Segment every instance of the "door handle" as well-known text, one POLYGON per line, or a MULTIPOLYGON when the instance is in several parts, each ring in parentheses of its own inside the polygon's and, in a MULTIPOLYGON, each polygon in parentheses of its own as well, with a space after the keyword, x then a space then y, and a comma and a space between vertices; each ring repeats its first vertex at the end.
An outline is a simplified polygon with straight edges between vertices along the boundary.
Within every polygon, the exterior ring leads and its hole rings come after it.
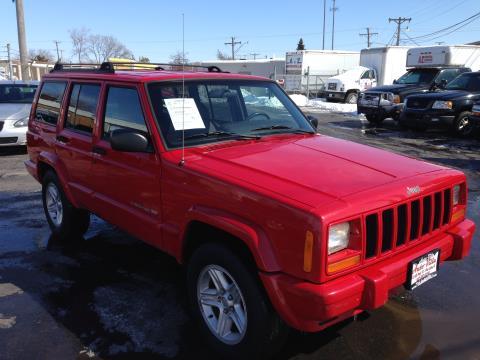
POLYGON ((68 143, 70 140, 70 139, 66 137, 61 135, 57 135, 56 138, 57 141, 64 143, 68 143))
POLYGON ((97 146, 95 146, 92 148, 92 152, 95 154, 101 155, 105 155, 107 154, 107 150, 105 148, 97 146))

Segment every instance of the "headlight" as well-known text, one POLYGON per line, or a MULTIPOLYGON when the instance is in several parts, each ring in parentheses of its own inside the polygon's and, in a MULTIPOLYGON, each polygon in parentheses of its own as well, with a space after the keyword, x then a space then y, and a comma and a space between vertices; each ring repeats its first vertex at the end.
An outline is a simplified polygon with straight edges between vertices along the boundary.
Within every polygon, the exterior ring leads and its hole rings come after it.
POLYGON ((351 223, 347 222, 342 223, 330 226, 329 230, 328 243, 328 255, 339 251, 344 249, 348 247, 350 234, 350 224, 351 223))
POLYGON ((453 104, 452 101, 442 101, 438 100, 436 101, 435 101, 432 107, 432 109, 451 109, 453 108, 453 104))
POLYGON ((460 199, 460 195, 461 187, 460 185, 456 185, 453 189, 453 204, 454 206, 459 204, 460 199))
POLYGON ((28 123, 29 117, 26 117, 17 121, 12 125, 15 127, 23 127, 28 126, 28 123))

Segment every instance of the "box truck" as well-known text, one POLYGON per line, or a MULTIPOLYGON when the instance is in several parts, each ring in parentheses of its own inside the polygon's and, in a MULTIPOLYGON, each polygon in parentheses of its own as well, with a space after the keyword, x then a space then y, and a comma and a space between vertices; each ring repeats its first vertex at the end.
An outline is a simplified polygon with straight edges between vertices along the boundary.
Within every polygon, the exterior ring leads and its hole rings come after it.
POLYGON ((302 51, 286 52, 285 90, 288 92, 294 92, 306 94, 313 92, 317 93, 324 88, 325 81, 330 77, 344 72, 358 66, 361 53, 353 51, 321 50, 300 50, 302 51))
POLYGON ((407 52, 411 47, 399 46, 388 46, 386 47, 362 49, 360 55, 360 66, 352 69, 342 74, 327 78, 324 95, 327 100, 332 100, 343 101, 347 103, 357 103, 358 95, 361 91, 364 91, 376 86, 390 84, 397 78, 407 71, 405 66, 406 62, 407 52))
POLYGON ((404 100, 406 96, 443 87, 459 75, 465 72, 480 70, 480 46, 470 45, 457 45, 455 46, 441 46, 419 47, 408 50, 406 61, 407 72, 395 81, 393 85, 378 86, 361 93, 358 100, 357 111, 366 115, 367 120, 373 123, 379 123, 390 116, 397 121, 403 108, 404 100))

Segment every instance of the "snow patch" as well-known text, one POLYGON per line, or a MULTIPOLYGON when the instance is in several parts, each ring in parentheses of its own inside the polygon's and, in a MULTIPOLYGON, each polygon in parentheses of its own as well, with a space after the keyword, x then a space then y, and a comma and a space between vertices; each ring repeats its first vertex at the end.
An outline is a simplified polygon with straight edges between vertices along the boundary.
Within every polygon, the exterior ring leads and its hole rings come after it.
POLYGON ((289 95, 291 99, 296 105, 301 107, 306 106, 307 106, 308 102, 308 100, 306 96, 299 94, 292 94, 290 95, 289 95))
POLYGON ((24 291, 11 283, 1 283, 0 286, 0 298, 3 297, 10 296, 16 294, 22 294, 23 292, 24 291))
POLYGON ((8 329, 13 327, 16 323, 16 316, 9 316, 11 317, 5 316, 6 315, 0 313, 0 329, 8 329))
POLYGON ((306 106, 315 108, 315 110, 319 110, 327 112, 332 112, 347 113, 353 115, 357 114, 357 104, 350 104, 331 102, 327 102, 325 99, 319 98, 315 99, 309 100, 306 106))

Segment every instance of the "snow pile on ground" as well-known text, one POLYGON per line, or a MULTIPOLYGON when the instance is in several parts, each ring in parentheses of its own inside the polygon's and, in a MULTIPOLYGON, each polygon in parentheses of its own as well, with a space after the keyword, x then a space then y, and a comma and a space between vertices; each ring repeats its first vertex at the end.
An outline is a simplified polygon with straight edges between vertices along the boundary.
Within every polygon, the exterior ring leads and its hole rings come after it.
POLYGON ((290 95, 289 95, 291 99, 296 105, 301 107, 306 106, 307 106, 308 102, 308 100, 306 96, 299 94, 292 94, 290 95))
POLYGON ((321 110, 331 112, 335 112, 348 113, 357 114, 357 104, 349 104, 333 102, 328 102, 324 99, 319 98, 317 99, 313 99, 308 102, 307 107, 313 107, 317 110, 321 110))
POLYGON ((332 102, 328 102, 323 98, 319 98, 308 100, 306 96, 298 94, 294 94, 289 96, 296 104, 297 106, 309 108, 311 110, 327 112, 349 113, 355 116, 357 113, 357 104, 348 104, 332 102))

